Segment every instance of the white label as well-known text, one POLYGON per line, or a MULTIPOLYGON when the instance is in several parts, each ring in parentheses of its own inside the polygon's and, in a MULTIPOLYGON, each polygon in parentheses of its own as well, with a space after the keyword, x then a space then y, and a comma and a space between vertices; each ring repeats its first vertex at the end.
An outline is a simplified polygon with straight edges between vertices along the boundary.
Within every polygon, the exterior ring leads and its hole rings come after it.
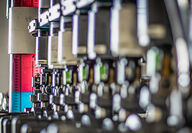
POLYGON ((47 11, 41 14, 40 15, 39 25, 42 26, 46 24, 48 24, 49 20, 48 21, 49 16, 49 12, 47 11))
POLYGON ((49 9, 49 21, 52 21, 60 17, 60 4, 57 4, 55 5, 49 9))
POLYGON ((77 0, 77 7, 80 8, 84 7, 92 3, 93 2, 95 1, 93 0, 77 0))
POLYGON ((76 0, 64 0, 66 1, 62 1, 62 7, 63 5, 62 10, 62 12, 64 16, 68 15, 74 12, 75 12, 76 8, 75 3, 74 5, 75 1, 76 0))

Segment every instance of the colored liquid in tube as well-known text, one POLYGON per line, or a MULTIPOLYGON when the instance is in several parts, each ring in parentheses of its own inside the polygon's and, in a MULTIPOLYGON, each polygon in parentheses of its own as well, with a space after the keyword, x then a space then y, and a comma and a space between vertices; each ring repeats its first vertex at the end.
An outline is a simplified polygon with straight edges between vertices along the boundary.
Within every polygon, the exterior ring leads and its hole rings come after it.
MULTIPOLYGON (((36 68, 35 59, 35 54, 31 54, 26 51, 26 52, 19 53, 17 52, 10 52, 10 81, 11 79, 10 86, 10 107, 9 111, 12 112, 24 112, 24 109, 27 108, 31 108, 32 106, 32 104, 29 97, 33 92, 34 87, 32 87, 32 77, 36 75, 38 73, 40 73, 40 70, 37 66, 36 68)), ((15 8, 30 7, 28 8, 38 7, 39 1, 40 0, 12 0, 11 3, 11 9, 15 8)))
POLYGON ((12 101, 11 112, 23 112, 25 107, 26 108, 32 107, 32 103, 29 101, 29 97, 33 92, 34 88, 32 86, 32 77, 36 75, 38 73, 40 73, 40 69, 35 65, 35 55, 33 54, 14 54, 11 56, 12 64, 12 97, 11 95, 12 101))
POLYGON ((39 0, 14 0, 13 3, 14 3, 14 7, 38 7, 39 3, 39 0))

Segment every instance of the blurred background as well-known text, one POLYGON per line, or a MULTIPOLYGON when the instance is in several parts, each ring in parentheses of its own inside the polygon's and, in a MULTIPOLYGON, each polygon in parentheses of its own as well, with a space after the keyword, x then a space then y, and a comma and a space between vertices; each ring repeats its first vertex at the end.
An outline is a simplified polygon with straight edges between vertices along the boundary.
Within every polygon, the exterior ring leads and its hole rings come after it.
POLYGON ((8 20, 6 18, 6 0, 0 0, 0 78, 1 76, 0 85, 0 92, 4 92, 4 93, 8 92, 9 82, 8 84, 9 76, 9 63, 8 46, 8 20))

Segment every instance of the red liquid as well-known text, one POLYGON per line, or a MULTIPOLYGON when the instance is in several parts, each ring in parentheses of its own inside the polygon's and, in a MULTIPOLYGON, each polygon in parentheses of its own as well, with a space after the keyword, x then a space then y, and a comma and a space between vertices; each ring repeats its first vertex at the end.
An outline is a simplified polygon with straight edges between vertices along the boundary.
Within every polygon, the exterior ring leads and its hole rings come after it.
POLYGON ((13 57, 13 62, 12 81, 13 81, 12 88, 12 92, 33 92, 32 81, 32 77, 36 75, 38 73, 40 73, 40 68, 35 66, 35 55, 33 54, 14 54, 13 57))
POLYGON ((39 0, 14 0, 14 7, 38 7, 39 3, 39 0))

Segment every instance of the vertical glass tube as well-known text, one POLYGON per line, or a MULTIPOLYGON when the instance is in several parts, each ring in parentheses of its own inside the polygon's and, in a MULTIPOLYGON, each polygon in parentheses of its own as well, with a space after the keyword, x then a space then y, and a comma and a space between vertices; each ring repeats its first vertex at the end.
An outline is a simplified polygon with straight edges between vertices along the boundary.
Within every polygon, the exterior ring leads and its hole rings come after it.
MULTIPOLYGON (((25 107, 26 108, 30 108, 32 107, 32 103, 30 101, 29 97, 33 92, 32 81, 32 77, 37 73, 39 73, 39 71, 35 64, 35 54, 29 53, 28 51, 20 53, 18 52, 12 52, 11 50, 10 55, 10 70, 9 87, 9 91, 10 97, 9 106, 10 104, 9 112, 24 112, 25 107)), ((18 7, 16 8, 23 7, 38 7, 38 1, 40 0, 11 0, 9 4, 10 10, 10 11, 14 9, 14 7, 18 7)), ((9 19, 10 23, 12 20, 12 14, 10 17, 9 15, 9 19)), ((12 39, 11 33, 10 35, 9 33, 9 38, 12 39)), ((13 31, 8 31, 11 32, 13 31)))

